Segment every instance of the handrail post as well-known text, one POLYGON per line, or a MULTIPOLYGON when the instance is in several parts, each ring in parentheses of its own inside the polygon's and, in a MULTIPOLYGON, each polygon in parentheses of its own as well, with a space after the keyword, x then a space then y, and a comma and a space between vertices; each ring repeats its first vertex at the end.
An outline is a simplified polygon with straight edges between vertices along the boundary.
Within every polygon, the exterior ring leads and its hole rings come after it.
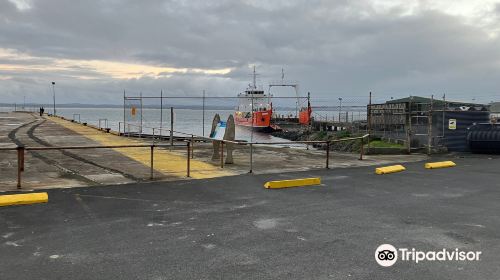
POLYGON ((191 142, 187 142, 187 177, 190 177, 190 158, 191 142))
POLYGON ((360 141, 361 141, 360 151, 360 155, 359 160, 363 160, 364 148, 364 137, 361 137, 360 141))
POLYGON ((155 128, 152 128, 152 142, 154 146, 155 140, 155 128))
POLYGON ((224 168, 224 142, 223 140, 219 143, 221 143, 221 168, 224 168))
POLYGON ((23 146, 19 146, 15 149, 17 149, 18 165, 17 182, 17 188, 20 189, 21 189, 21 180, 22 176, 21 175, 24 170, 24 161, 25 147, 23 146))
POLYGON ((174 128, 174 111, 173 107, 170 107, 170 145, 173 146, 173 142, 174 134, 173 136, 174 128))
POLYGON ((326 169, 329 169, 329 165, 330 151, 330 141, 326 141, 326 169))
POLYGON ((254 144, 250 143, 250 168, 249 173, 253 173, 253 145, 254 144))
POLYGON ((191 158, 194 158, 194 135, 191 135, 191 158))
POLYGON ((154 178, 154 144, 150 146, 151 151, 150 158, 151 156, 150 161, 150 166, 151 164, 150 171, 150 180, 153 180, 154 178))

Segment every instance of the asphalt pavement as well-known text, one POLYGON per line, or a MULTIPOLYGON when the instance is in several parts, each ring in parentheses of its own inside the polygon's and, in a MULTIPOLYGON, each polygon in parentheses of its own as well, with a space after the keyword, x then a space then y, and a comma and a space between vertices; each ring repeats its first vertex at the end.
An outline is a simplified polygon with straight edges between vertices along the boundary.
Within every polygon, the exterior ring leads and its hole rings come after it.
POLYGON ((500 247, 500 156, 466 155, 462 157, 445 157, 455 161, 458 167, 425 171, 422 162, 406 163, 406 172, 386 175, 374 175, 374 167, 363 167, 261 175, 243 175, 211 179, 48 190, 49 204, 0 207, 0 279, 285 279, 498 279, 500 247), (427 251, 447 249, 482 252, 479 261, 423 261, 418 263, 399 260, 391 267, 381 267, 375 260, 375 249, 384 242, 397 247, 427 251), (278 190, 263 189, 265 181, 316 176, 322 177, 322 185, 278 190))

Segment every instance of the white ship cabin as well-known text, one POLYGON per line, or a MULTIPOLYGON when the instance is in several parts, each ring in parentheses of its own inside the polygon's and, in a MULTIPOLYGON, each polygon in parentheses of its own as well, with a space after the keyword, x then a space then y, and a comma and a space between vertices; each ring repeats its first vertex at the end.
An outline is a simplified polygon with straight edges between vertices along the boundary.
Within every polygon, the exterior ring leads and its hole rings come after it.
POLYGON ((253 98, 253 106, 254 112, 271 110, 271 106, 269 103, 269 98, 265 95, 263 90, 256 90, 250 89, 252 90, 248 90, 243 93, 238 94, 239 99, 239 103, 237 111, 242 112, 250 112, 252 107, 252 96, 253 98))

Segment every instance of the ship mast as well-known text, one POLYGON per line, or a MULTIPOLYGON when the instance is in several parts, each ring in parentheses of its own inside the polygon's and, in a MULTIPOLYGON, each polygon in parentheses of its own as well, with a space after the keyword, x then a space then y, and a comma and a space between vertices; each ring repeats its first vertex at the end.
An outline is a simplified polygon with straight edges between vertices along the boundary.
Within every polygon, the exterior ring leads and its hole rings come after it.
POLYGON ((253 89, 257 89, 256 82, 256 68, 254 64, 253 69, 253 89))

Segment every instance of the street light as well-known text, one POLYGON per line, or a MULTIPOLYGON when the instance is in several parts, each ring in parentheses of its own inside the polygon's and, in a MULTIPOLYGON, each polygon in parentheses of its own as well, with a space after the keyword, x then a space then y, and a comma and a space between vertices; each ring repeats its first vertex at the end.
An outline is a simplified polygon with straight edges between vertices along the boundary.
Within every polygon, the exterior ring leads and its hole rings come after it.
POLYGON ((56 107, 55 103, 56 105, 55 98, 55 82, 52 82, 53 96, 53 113, 55 117, 56 115, 56 107))
POLYGON ((338 98, 339 102, 340 102, 339 109, 339 116, 338 120, 340 124, 341 121, 341 117, 342 105, 342 98, 338 98))

